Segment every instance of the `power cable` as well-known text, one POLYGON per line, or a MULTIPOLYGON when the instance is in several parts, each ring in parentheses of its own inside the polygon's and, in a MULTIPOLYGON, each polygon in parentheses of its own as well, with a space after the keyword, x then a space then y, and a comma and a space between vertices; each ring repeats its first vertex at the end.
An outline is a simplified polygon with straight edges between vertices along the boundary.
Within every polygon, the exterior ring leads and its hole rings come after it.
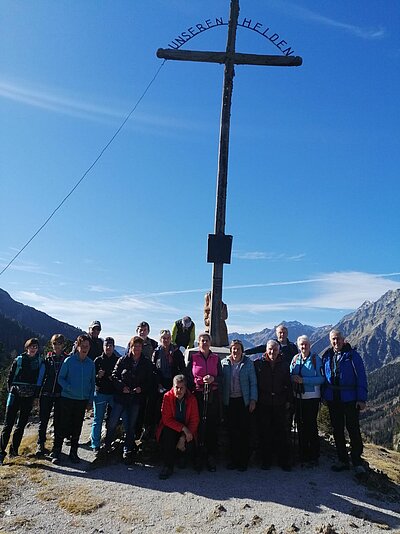
POLYGON ((134 106, 125 118, 112 136, 106 144, 101 150, 98 155, 69 192, 57 206, 38 229, 0 272, 0 276, 6 271, 48 223, 77 188, 87 175, 94 167, 118 135, 138 106, 154 82, 167 60, 164 60, 134 106))

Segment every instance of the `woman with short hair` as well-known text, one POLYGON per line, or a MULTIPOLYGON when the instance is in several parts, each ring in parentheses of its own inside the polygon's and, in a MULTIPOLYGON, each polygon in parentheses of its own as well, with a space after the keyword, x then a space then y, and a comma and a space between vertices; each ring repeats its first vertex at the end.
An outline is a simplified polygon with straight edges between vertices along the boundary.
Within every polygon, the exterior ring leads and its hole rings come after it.
POLYGON ((229 439, 229 449, 230 459, 227 465, 227 469, 237 469, 240 471, 246 471, 248 466, 249 456, 250 414, 254 412, 258 398, 257 385, 257 380, 253 361, 244 354, 244 348, 241 340, 233 340, 230 344, 230 355, 221 361, 222 369, 222 381, 223 403, 226 409, 229 439))
POLYGON ((76 341, 76 351, 63 361, 58 377, 58 382, 62 389, 60 407, 61 429, 60 435, 56 435, 52 453, 53 463, 57 463, 60 461, 63 439, 70 437, 71 443, 69 458, 72 463, 80 463, 78 452, 79 441, 86 409, 89 409, 93 400, 95 385, 95 365, 88 355, 91 347, 90 338, 87 334, 79 335, 76 341))
POLYGON ((160 331, 160 340, 158 345, 153 354, 153 363, 155 367, 157 390, 153 415, 156 425, 159 421, 161 416, 161 406, 164 393, 172 388, 173 384, 173 380, 176 375, 186 375, 186 368, 183 354, 177 346, 171 343, 172 336, 169 330, 164 329, 160 331))
POLYGON ((121 417, 123 422, 125 432, 125 436, 123 450, 123 460, 126 465, 132 464, 133 460, 133 454, 136 448, 135 439, 135 431, 138 415, 152 382, 153 364, 142 354, 143 340, 140 336, 133 336, 129 343, 129 353, 118 360, 112 373, 112 380, 115 390, 113 401, 113 405, 105 439, 105 448, 109 453, 116 428, 121 417))
POLYGON ((0 465, 2 465, 6 454, 6 448, 8 444, 14 424, 17 421, 16 427, 13 434, 12 441, 9 452, 10 456, 18 456, 18 451, 28 419, 32 410, 34 400, 41 382, 42 368, 42 360, 39 354, 39 340, 36 338, 29 338, 24 345, 25 351, 14 360, 7 381, 8 395, 3 429, 1 434, 0 443, 0 465))
POLYGON ((222 374, 222 370, 219 356, 210 350, 211 342, 211 336, 205 332, 200 334, 198 338, 199 350, 189 355, 188 364, 187 368, 188 372, 189 381, 193 386, 194 393, 197 400, 200 416, 199 436, 198 469, 202 469, 203 459, 205 459, 207 467, 210 472, 216 472, 216 460, 218 444, 218 428, 220 416, 219 409, 219 387, 222 374))
POLYGON ((53 417, 54 437, 60 434, 61 423, 60 412, 61 387, 58 382, 58 377, 63 361, 69 356, 64 351, 65 339, 62 334, 54 334, 51 338, 52 349, 47 355, 44 361, 44 375, 42 383, 39 401, 39 424, 37 448, 36 452, 37 456, 42 456, 48 452, 45 446, 47 429, 48 424, 51 412, 53 409, 53 417))
POLYGON ((163 461, 163 467, 159 475, 159 479, 166 479, 170 477, 173 472, 174 463, 179 457, 183 462, 184 466, 188 455, 193 459, 195 451, 195 442, 199 421, 198 405, 195 397, 188 391, 186 377, 182 374, 174 376, 173 385, 171 389, 165 393, 162 404, 161 413, 162 417, 157 430, 156 436, 160 444, 163 461))
POLYGON ((318 465, 320 450, 320 445, 318 433, 317 418, 321 394, 321 386, 324 382, 322 359, 316 354, 311 352, 310 343, 309 339, 306 335, 298 336, 297 342, 300 352, 293 359, 291 363, 291 378, 293 386, 295 405, 295 418, 299 440, 299 448, 300 462, 308 467, 314 467, 318 465))

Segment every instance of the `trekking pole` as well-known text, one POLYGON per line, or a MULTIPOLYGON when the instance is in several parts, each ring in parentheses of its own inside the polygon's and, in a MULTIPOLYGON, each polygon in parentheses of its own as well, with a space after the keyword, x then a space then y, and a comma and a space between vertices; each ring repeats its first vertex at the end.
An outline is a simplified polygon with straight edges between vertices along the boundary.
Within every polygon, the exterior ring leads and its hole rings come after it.
POLYGON ((199 464, 198 468, 201 469, 206 455, 205 447, 205 443, 206 427, 208 406, 209 396, 209 384, 204 382, 203 393, 203 406, 200 429, 199 434, 199 451, 198 460, 199 464))
POLYGON ((293 439, 292 437, 293 445, 293 455, 295 454, 296 448, 296 435, 298 432, 297 421, 298 417, 297 408, 297 398, 296 394, 297 384, 295 384, 294 390, 295 394, 294 399, 294 408, 293 427, 292 425, 293 431, 293 439))
POLYGON ((304 391, 304 385, 301 383, 297 383, 296 399, 296 403, 297 425, 298 448, 299 459, 302 463, 302 455, 300 439, 300 434, 302 431, 302 394, 304 391))
POLYGON ((202 421, 204 425, 206 424, 208 407, 209 395, 209 385, 208 383, 204 383, 203 394, 203 410, 202 421))

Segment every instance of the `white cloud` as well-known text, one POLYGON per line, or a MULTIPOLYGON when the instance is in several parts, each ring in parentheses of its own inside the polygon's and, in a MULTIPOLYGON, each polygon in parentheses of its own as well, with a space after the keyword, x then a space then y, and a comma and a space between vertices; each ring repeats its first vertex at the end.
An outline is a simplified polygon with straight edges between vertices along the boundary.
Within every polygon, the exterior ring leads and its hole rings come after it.
MULTIPOLYGON (((50 272, 44 271, 42 267, 38 264, 34 262, 18 260, 16 263, 12 263, 8 268, 8 269, 16 271, 25 272, 33 274, 43 275, 48 276, 57 277, 58 275, 50 272)), ((0 271, 7 266, 10 260, 5 258, 0 258, 0 271)))
MULTIPOLYGON (((88 101, 80 98, 62 95, 59 91, 47 88, 31 88, 24 82, 23 84, 12 82, 5 80, 0 80, 0 97, 6 99, 22 104, 52 112, 82 119, 90 120, 110 124, 115 124, 122 121, 126 117, 133 106, 134 102, 124 103, 124 109, 122 109, 122 105, 118 108, 107 105, 99 104, 94 104, 88 101)), ((139 123, 143 126, 149 126, 168 130, 175 129, 186 131, 200 130, 201 131, 206 129, 206 125, 200 125, 187 120, 187 118, 181 120, 173 116, 160 115, 160 113, 154 114, 145 113, 135 110, 134 117, 136 123, 139 123)))
POLYGON ((237 259, 246 260, 256 260, 279 261, 298 261, 305 257, 304 253, 293 255, 288 255, 284 253, 267 252, 255 251, 233 251, 233 257, 237 259))
POLYGON ((13 298, 48 314, 53 317, 85 330, 92 320, 99 319, 102 323, 104 335, 114 336, 119 344, 127 342, 133 333, 138 320, 151 318, 150 322, 156 326, 156 332, 159 325, 171 324, 170 317, 180 317, 180 312, 174 307, 154 299, 146 298, 139 298, 127 295, 112 298, 93 300, 87 299, 71 299, 53 296, 46 296, 34 291, 19 291, 14 294, 13 298), (126 332, 122 339, 115 334, 126 332))
POLYGON ((278 10, 283 11, 288 15, 303 20, 314 22, 318 24, 338 29, 364 39, 379 39, 385 37, 386 33, 385 29, 383 27, 367 28, 339 21, 332 18, 320 14, 307 8, 295 4, 291 2, 283 2, 279 0, 279 2, 271 2, 271 7, 275 6, 278 10))
MULTIPOLYGON (((391 278, 398 277, 400 273, 373 274, 361 272, 334 272, 323 274, 315 278, 231 286, 224 287, 224 291, 230 290, 225 299, 228 303, 229 313, 228 325, 230 331, 249 332, 259 331, 267 325, 271 325, 289 317, 302 320, 301 315, 309 310, 317 321, 324 309, 331 314, 336 310, 335 317, 355 309, 366 300, 374 301, 381 297, 386 291, 400 288, 400 282, 391 278), (285 301, 283 297, 266 298, 266 303, 240 302, 231 291, 253 288, 281 288, 302 286, 302 296, 298 298, 293 295, 285 301)), ((147 320, 151 324, 153 337, 157 338, 157 331, 161 328, 170 327, 175 319, 183 315, 182 304, 168 297, 190 293, 205 293, 205 288, 136 295, 124 295, 106 298, 68 298, 41 294, 39 290, 16 292, 13 297, 54 317, 84 329, 94 318, 103 322, 103 335, 112 335, 120 345, 124 345, 133 333, 138 320, 147 320)), ((202 328, 202 309, 192 311, 198 333, 202 328)))
POLYGON ((91 292, 102 293, 113 292, 116 291, 110 288, 99 285, 90 285, 87 289, 91 292))
MULTIPOLYGON (((306 299, 272 302, 263 304, 253 303, 246 303, 230 304, 229 308, 231 312, 257 314, 291 310, 296 309, 308 309, 354 310, 367 300, 376 301, 387 291, 400 288, 400 283, 386 278, 400 275, 400 273, 378 274, 373 274, 361 272, 335 272, 326 274, 318 278, 288 282, 281 282, 256 285, 251 287, 262 287, 309 283, 315 285, 314 292, 316 296, 306 299)), ((242 288, 250 286, 238 286, 235 288, 242 288)))

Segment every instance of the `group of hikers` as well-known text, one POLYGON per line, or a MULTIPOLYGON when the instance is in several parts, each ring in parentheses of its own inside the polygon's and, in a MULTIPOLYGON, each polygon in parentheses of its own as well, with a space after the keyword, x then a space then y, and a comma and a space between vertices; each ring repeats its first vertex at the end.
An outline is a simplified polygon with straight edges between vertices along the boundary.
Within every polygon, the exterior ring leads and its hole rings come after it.
POLYGON ((345 340, 341 332, 334 329, 329 334, 331 346, 321 357, 312 351, 309 338, 304 335, 298 337, 297 344, 289 342, 287 329, 283 324, 276 327, 276 339, 271 339, 264 345, 245 350, 241 340, 231 340, 226 357, 221 358, 211 347, 211 336, 205 331, 198 336, 198 346, 194 348, 194 324, 189 316, 175 322, 172 330, 161 330, 158 343, 149 337, 150 327, 146 321, 140 322, 122 357, 116 351, 113 337, 100 338, 101 324, 95 320, 89 325, 88 334, 79 335, 70 354, 64 353, 65 341, 63 334, 54 334, 51 339, 52 350, 43 358, 39 355, 39 341, 34 337, 25 342, 25 352, 14 360, 8 378, 8 394, 4 424, 0 440, 0 466, 4 462, 13 427, 16 423, 9 450, 9 456, 16 456, 35 398, 39 397, 39 422, 37 455, 49 459, 56 464, 62 461, 62 448, 66 439, 70 442, 69 458, 72 463, 79 463, 78 448, 85 412, 93 407, 93 419, 90 442, 95 462, 106 462, 114 447, 117 429, 122 421, 124 433, 122 458, 125 464, 133 464, 137 448, 137 441, 155 438, 158 442, 162 461, 159 479, 168 479, 176 466, 185 467, 190 461, 198 472, 205 468, 212 472, 216 471, 221 420, 225 422, 229 443, 224 454, 227 468, 246 472, 253 447, 252 435, 255 428, 262 469, 269 470, 275 460, 283 470, 290 471, 294 462, 292 435, 297 436, 299 461, 302 466, 312 468, 318 466, 320 451, 317 417, 321 401, 328 405, 338 459, 331 467, 334 471, 350 470, 350 459, 357 476, 366 472, 361 458, 363 447, 359 424, 359 411, 364 409, 367 398, 367 383, 364 365, 360 355, 345 340), (47 428, 52 410, 54 431, 52 451, 46 449, 47 428), (346 445, 345 428, 350 438, 350 457, 346 445), (182 350, 189 348, 188 354, 186 361, 182 350), (103 422, 107 431, 102 439, 103 422), (255 360, 253 354, 262 354, 255 360))

